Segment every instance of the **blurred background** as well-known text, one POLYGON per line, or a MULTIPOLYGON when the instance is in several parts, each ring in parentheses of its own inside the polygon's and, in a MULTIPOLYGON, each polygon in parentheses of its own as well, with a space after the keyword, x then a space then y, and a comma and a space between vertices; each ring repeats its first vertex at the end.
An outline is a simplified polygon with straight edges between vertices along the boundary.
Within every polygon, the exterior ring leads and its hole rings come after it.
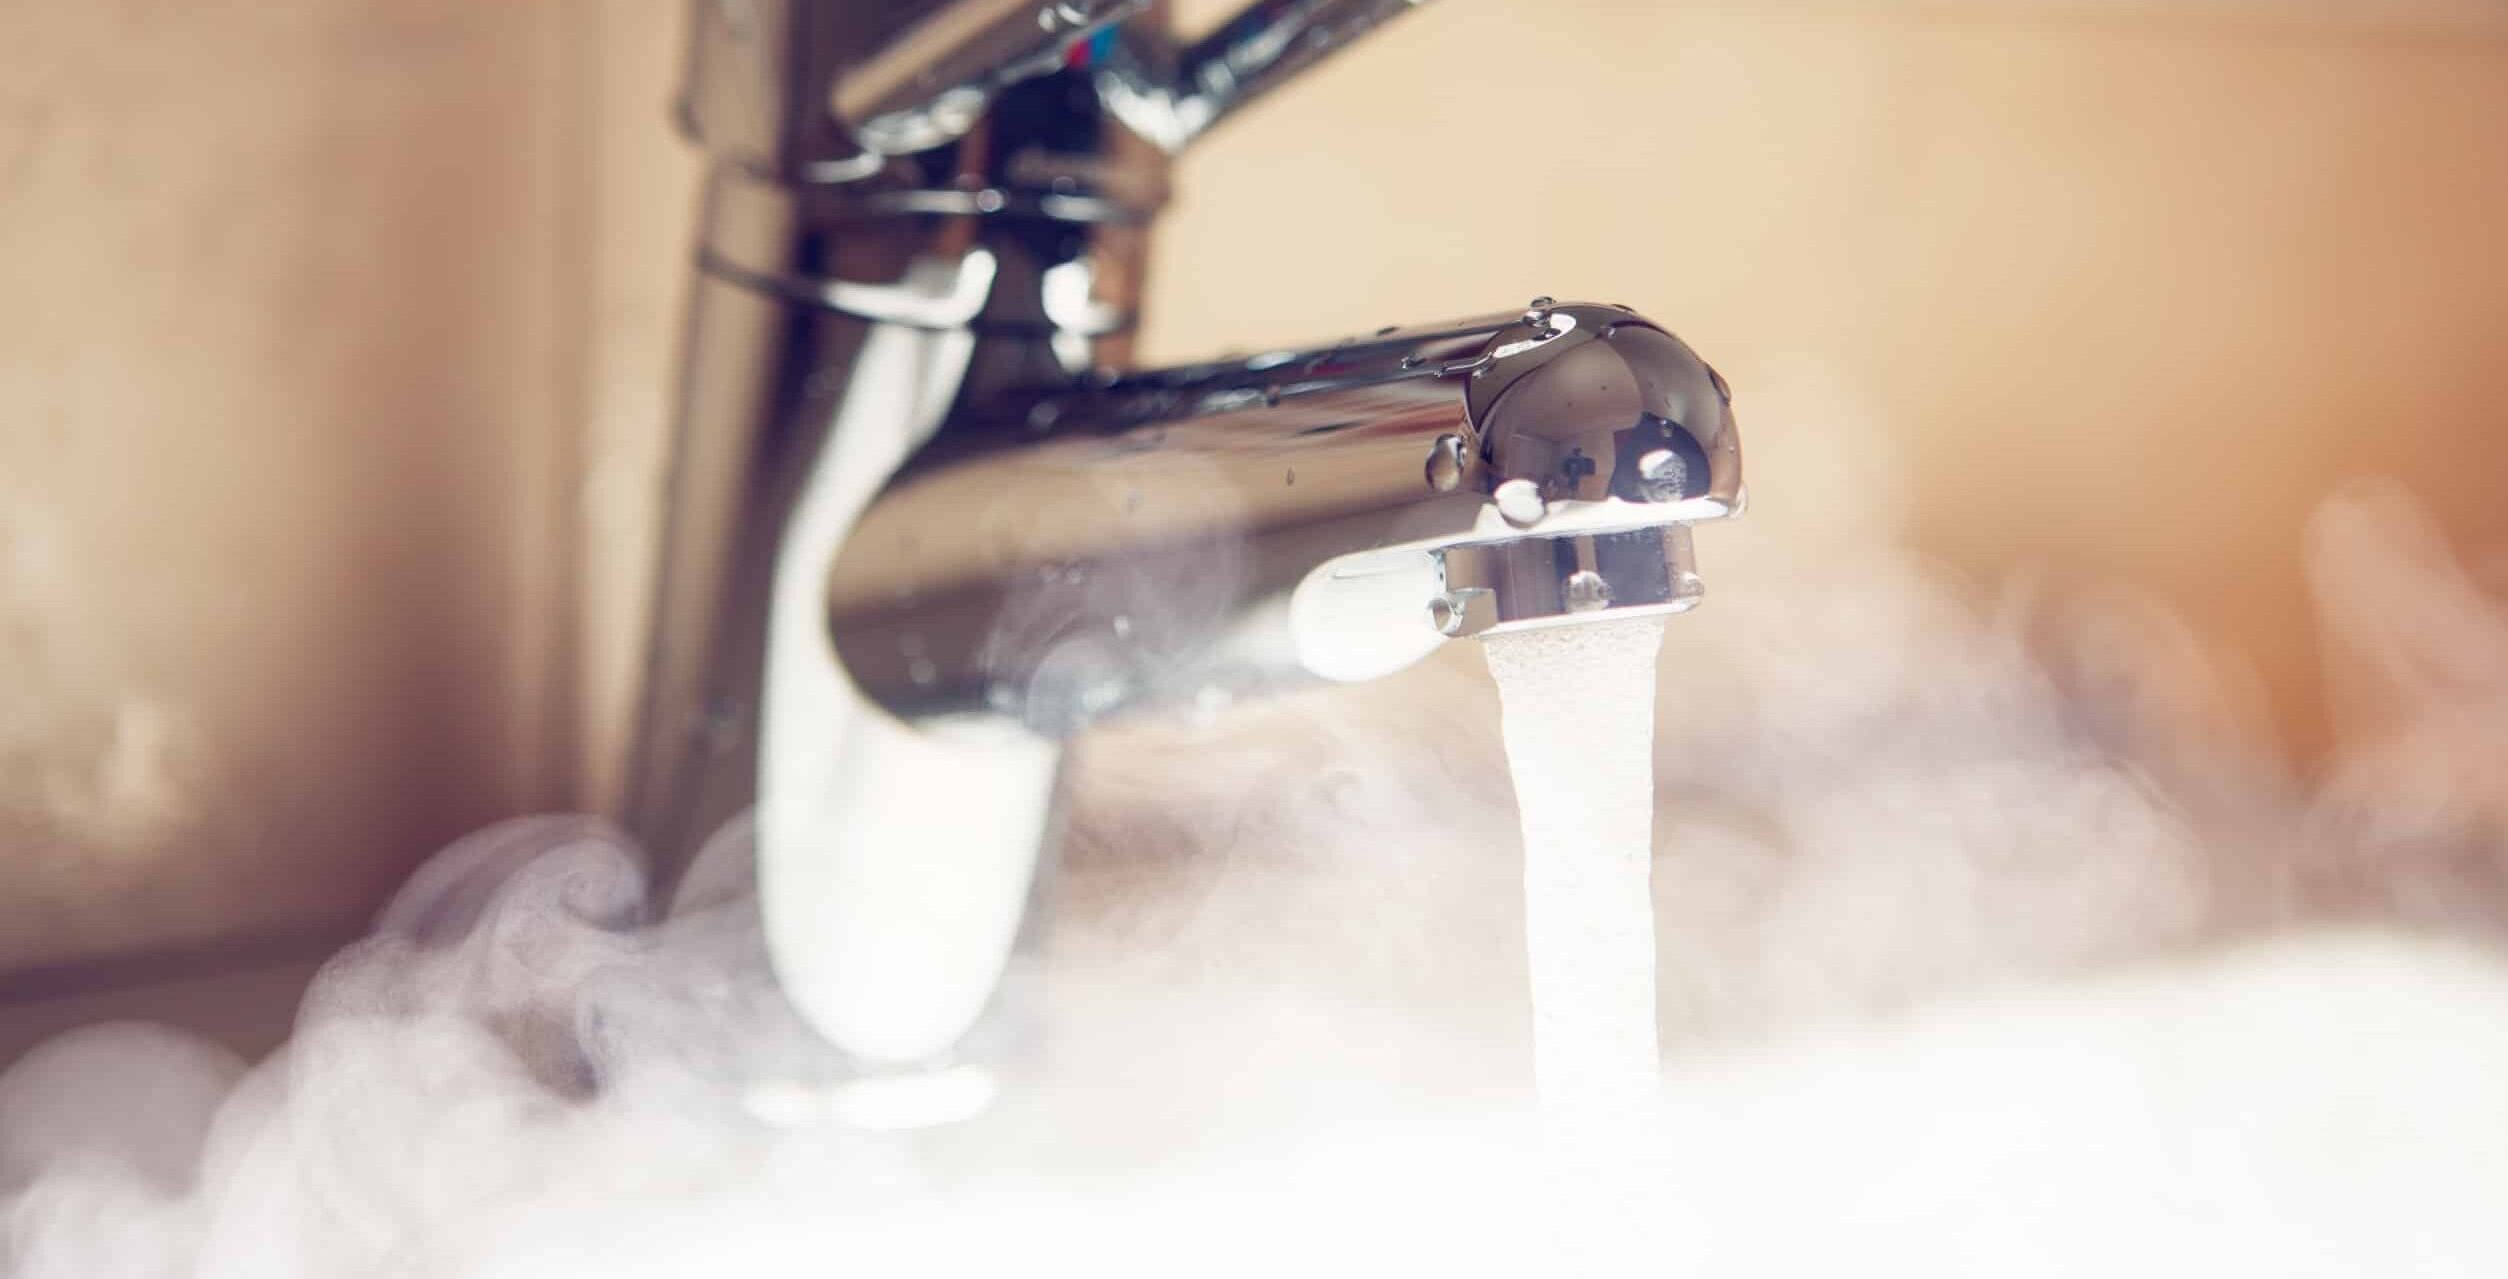
MULTIPOLYGON (((218 0, 10 6, 0 21, 0 517, 0 1062, 60 1027, 113 1014, 170 1018, 254 1050, 276 1041, 305 978, 431 850, 501 815, 612 803, 635 677, 696 165, 667 122, 682 6, 657 0, 218 0)), ((1677 327, 1729 376, 1753 450, 1754 520, 1776 537, 1820 523, 1805 494, 1861 499, 1862 464, 1917 549, 1979 579, 2120 584, 2174 609, 2235 688, 2240 731, 2304 769, 2337 742, 2302 578, 2303 526, 2319 501, 2356 476, 2400 479, 2462 548, 2508 545, 2508 260, 2497 239, 2508 204, 2508 8, 2485 0, 1942 0, 1938 3, 1441 0, 1229 127, 1178 165, 1177 201, 1158 228, 1143 348, 1153 361, 1509 306, 1537 293, 1629 303, 1677 327)), ((1701 535, 1715 591, 1750 591, 1701 535)), ((1177 3, 1188 29, 1233 6, 1177 3)))

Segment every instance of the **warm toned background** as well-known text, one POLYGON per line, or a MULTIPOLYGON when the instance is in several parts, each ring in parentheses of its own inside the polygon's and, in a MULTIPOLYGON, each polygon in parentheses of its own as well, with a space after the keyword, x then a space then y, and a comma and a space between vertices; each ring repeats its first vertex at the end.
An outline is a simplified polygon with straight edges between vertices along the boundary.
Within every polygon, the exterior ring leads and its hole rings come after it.
MULTIPOLYGON (((665 125, 679 6, 666 0, 229 0, 189 5, 18 5, 0 20, 0 596, 0 1059, 44 1029, 108 1012, 183 1013, 266 1039, 295 980, 433 846, 501 813, 610 798, 628 697, 694 165, 665 125)), ((1740 391, 1759 517, 1782 531, 1795 511, 1785 470, 1833 454, 1872 468, 1924 547, 1969 570, 2119 577, 2158 594, 2257 679, 2257 726, 2304 756, 2326 740, 2298 565, 2306 512, 2349 475, 2401 476, 2471 545, 2508 543, 2508 254, 2508 7, 2472 0, 1659 4, 1636 0, 1442 0, 1217 136, 1179 170, 1180 202, 1159 237, 1146 348, 1160 358, 1509 305, 1537 292, 1625 301, 1673 322, 1740 391)), ((1188 25, 1228 6, 1179 5, 1188 25)))

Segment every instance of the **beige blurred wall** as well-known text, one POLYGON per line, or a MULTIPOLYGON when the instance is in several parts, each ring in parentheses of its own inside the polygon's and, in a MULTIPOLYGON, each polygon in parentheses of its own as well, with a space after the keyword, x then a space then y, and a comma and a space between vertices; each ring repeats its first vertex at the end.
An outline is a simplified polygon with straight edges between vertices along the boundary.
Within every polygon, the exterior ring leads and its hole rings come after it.
POLYGON ((418 0, 219 0, 179 6, 120 3, 16 5, 0 17, 0 493, 0 972, 11 990, 35 994, 96 963, 115 973, 347 934, 424 849, 480 821, 553 796, 550 746, 566 736, 552 688, 570 475, 565 381, 553 375, 576 326, 561 213, 580 199, 564 86, 577 77, 561 7, 418 0))
MULTIPOLYGON (((633 680, 694 167, 665 124, 678 6, 659 0, 299 0, 282 6, 32 6, 0 17, 0 284, 17 303, 0 321, 0 974, 11 998, 148 971, 340 933, 436 843, 503 812, 612 795, 633 680)), ((1627 302, 1670 321, 1731 375, 1752 447, 1755 524, 1786 537, 1849 494, 1963 567, 2130 579, 2187 613, 2219 650, 2252 660, 2276 730, 2304 752, 2324 738, 2297 560, 2306 510, 2349 474, 2402 476, 2468 541, 2508 542, 2508 438, 2495 419, 2508 379, 2508 271, 2494 231, 2508 207, 2508 14, 2474 3, 2103 5, 2055 3, 1659 5, 1629 0, 1442 0, 1213 139, 1178 171, 1179 202, 1159 234, 1145 347, 1161 359, 1512 304, 1538 292, 1627 302)), ((1748 591, 1701 543, 1714 590, 1748 591)))

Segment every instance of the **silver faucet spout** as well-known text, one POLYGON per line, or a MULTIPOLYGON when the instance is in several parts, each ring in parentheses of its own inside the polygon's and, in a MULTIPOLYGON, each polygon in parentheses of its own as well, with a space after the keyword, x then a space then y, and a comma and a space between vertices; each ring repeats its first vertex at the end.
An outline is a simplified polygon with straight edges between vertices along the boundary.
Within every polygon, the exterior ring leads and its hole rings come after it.
POLYGON ((1677 338, 1622 307, 1544 301, 1523 312, 1381 331, 1364 339, 1106 379, 1102 384, 1015 393, 970 405, 870 505, 834 563, 828 586, 829 632, 856 687, 891 713, 910 720, 994 712, 1059 736, 1116 713, 1317 679, 1369 679, 1414 662, 1452 636, 1687 609, 1699 596, 1686 525, 1728 513, 1741 502, 1739 454, 1724 383, 1677 338))
POLYGON ((1182 368, 1127 373, 1149 225, 1168 194, 1169 155, 1231 112, 1397 12, 1411 0, 1260 0, 1200 42, 1170 41, 1154 0, 696 0, 682 116, 712 160, 697 245, 662 557, 624 816, 670 879, 710 831, 750 812, 766 942, 789 1000, 857 1069, 889 1071, 976 1055, 1056 849, 1063 741, 1092 724, 1189 700, 1205 706, 1297 681, 1374 679, 1457 637, 1686 608, 1698 597, 1687 526, 1739 507, 1739 455, 1723 381, 1667 330, 1617 305, 1553 304, 1182 368))

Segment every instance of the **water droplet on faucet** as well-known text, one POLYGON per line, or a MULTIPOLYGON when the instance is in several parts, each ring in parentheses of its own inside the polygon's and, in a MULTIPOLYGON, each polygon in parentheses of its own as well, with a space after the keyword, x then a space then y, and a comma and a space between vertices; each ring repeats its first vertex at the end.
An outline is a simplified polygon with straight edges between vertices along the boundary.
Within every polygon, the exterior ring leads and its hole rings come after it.
POLYGON ((1599 574, 1590 570, 1578 570, 1568 575, 1562 585, 1563 604, 1570 613, 1594 612, 1607 608, 1612 600, 1612 592, 1608 582, 1599 574))
POLYGON ((1547 514, 1547 505, 1538 485, 1529 479, 1517 478, 1505 481, 1494 489, 1492 496, 1502 517, 1516 527, 1528 527, 1539 522, 1547 514))

